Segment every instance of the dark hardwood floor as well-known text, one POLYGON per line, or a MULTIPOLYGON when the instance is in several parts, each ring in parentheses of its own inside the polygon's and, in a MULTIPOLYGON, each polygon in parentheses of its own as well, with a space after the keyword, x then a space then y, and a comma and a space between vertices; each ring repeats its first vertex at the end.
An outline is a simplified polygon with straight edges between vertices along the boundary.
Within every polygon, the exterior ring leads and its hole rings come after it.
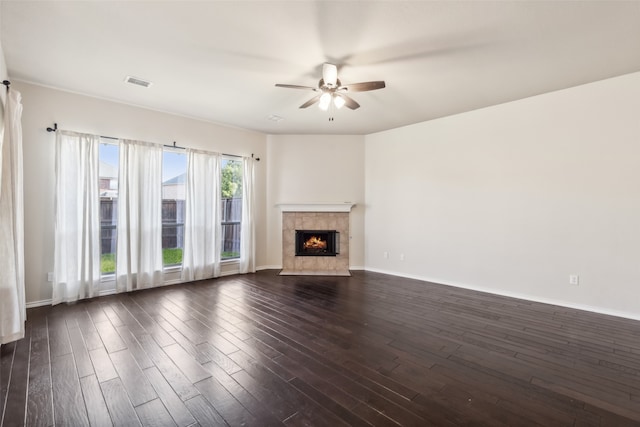
POLYGON ((636 426, 640 425, 640 322, 357 270, 350 278, 278 276, 276 270, 256 273, 105 297, 77 303, 28 310, 27 338, 1 347, 0 372, 0 406, 3 426, 102 425, 188 426, 192 425, 267 426, 429 426, 636 426))

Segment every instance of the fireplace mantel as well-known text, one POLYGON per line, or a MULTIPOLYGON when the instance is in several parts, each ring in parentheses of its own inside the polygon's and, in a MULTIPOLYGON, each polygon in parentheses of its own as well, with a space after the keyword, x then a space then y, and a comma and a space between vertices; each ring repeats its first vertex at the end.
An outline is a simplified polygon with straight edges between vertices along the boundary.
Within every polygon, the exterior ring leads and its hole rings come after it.
POLYGON ((351 210, 356 204, 351 202, 304 202, 300 203, 278 203, 277 206, 284 212, 350 212, 351 210))

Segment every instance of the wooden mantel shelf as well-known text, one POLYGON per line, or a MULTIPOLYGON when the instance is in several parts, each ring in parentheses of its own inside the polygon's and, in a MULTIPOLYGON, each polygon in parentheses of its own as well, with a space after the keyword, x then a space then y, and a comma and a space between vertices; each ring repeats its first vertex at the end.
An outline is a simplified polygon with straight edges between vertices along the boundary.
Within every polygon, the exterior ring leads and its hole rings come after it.
POLYGON ((299 203, 278 203, 277 206, 284 212, 350 212, 351 210, 356 204, 351 202, 303 202, 299 203))

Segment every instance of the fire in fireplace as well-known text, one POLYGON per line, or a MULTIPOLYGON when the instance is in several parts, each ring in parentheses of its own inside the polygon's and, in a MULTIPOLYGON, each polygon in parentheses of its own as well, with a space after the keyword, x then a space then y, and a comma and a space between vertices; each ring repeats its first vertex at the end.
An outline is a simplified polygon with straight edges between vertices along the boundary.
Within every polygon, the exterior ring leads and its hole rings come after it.
POLYGON ((296 230, 295 249, 296 247, 296 256, 336 256, 339 252, 339 233, 335 230, 296 230))

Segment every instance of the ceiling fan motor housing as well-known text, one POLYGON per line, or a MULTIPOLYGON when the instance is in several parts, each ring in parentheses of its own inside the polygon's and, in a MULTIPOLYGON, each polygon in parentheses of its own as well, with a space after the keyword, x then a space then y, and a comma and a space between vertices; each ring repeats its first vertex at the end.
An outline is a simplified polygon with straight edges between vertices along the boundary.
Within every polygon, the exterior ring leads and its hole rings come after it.
POLYGON ((340 80, 336 78, 336 83, 334 84, 327 83, 324 79, 320 79, 318 85, 319 89, 323 91, 335 91, 335 90, 340 88, 341 84, 340 80))
POLYGON ((334 64, 324 63, 322 69, 322 79, 327 87, 333 88, 334 87, 339 86, 339 83, 337 81, 337 66, 334 64))

